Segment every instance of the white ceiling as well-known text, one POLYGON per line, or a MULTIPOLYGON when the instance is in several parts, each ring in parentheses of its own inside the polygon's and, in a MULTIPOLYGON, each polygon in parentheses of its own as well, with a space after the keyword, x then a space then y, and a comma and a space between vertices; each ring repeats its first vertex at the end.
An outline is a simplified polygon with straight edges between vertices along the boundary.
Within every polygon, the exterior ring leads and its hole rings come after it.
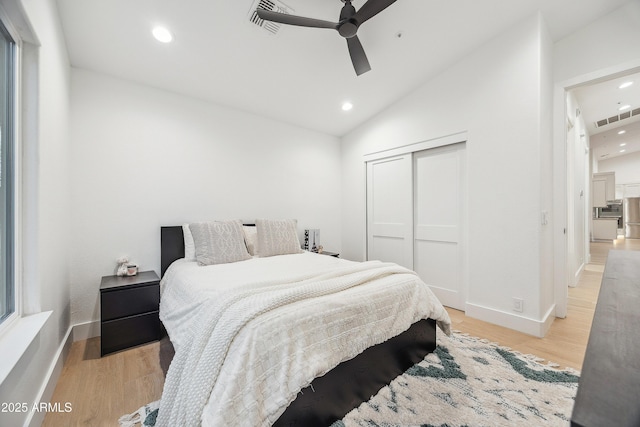
POLYGON ((640 151, 640 114, 599 127, 595 123, 603 119, 617 116, 621 113, 618 106, 625 105, 630 105, 632 110, 640 108, 640 73, 614 77, 604 81, 583 86, 572 90, 575 97, 590 136, 590 146, 595 160, 603 160, 640 151), (634 82, 631 86, 622 89, 618 88, 623 82, 634 82), (618 133, 624 131, 623 135, 618 133))
MULTIPOLYGON (((333 30, 282 26, 278 34, 273 35, 249 22, 250 10, 255 0, 57 0, 72 66, 100 72, 239 109, 333 135, 343 135, 416 88, 489 40, 537 11, 541 11, 553 39, 558 40, 624 4, 628 0, 462 0, 446 1, 424 0, 400 0, 362 26, 358 33, 373 69, 357 78, 351 64, 345 41, 333 30), (162 44, 151 37, 151 27, 162 23, 175 34, 175 42, 162 44), (354 109, 345 114, 340 107, 344 99, 354 103, 354 109)), ((336 21, 343 3, 338 0, 285 0, 297 15, 336 21)), ((365 0, 353 0, 354 5, 358 10, 365 0)))

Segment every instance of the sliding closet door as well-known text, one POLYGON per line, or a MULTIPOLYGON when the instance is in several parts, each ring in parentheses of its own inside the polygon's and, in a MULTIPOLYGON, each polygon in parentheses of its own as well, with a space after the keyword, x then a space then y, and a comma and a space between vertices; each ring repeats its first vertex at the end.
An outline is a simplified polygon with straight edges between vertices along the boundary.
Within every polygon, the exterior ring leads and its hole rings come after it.
POLYGON ((441 148, 437 148, 414 153, 413 167, 414 171, 414 207, 415 211, 414 252, 414 269, 429 286, 444 305, 454 308, 464 310, 465 297, 463 287, 463 249, 462 245, 464 198, 464 143, 441 148))
POLYGON ((372 260, 379 260, 396 263, 411 269, 413 268, 413 240, 412 227, 413 223, 412 214, 413 210, 412 171, 412 159, 410 154, 379 160, 367 162, 367 259, 372 260))

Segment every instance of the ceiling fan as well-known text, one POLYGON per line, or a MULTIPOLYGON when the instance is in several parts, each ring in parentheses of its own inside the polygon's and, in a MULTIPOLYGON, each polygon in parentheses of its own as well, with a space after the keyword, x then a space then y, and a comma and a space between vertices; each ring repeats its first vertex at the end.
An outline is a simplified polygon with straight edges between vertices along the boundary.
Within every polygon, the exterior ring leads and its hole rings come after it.
POLYGON ((360 75, 372 69, 371 68, 365 53, 363 47, 358 38, 357 33, 359 26, 379 13, 395 2, 397 0, 368 0, 357 12, 352 4, 351 0, 340 0, 346 4, 342 7, 338 23, 328 21, 280 13, 258 8, 256 12, 260 18, 269 21, 285 24, 307 27, 333 29, 337 30, 342 37, 346 38, 349 51, 353 65, 357 75, 360 75))

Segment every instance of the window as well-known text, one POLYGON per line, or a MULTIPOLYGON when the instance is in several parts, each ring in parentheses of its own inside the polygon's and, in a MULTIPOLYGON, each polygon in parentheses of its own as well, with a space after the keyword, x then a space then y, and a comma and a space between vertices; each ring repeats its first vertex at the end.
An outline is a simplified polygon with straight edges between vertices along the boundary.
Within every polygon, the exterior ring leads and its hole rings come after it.
POLYGON ((0 207, 0 324, 16 312, 15 263, 15 191, 16 180, 14 174, 15 168, 15 127, 14 123, 15 97, 15 43, 4 25, 0 21, 0 207))

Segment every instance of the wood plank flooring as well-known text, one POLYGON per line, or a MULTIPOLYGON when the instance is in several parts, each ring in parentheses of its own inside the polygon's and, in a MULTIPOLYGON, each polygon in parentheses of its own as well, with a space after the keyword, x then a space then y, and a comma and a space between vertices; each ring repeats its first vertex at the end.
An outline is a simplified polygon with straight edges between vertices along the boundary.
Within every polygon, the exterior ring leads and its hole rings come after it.
MULTIPOLYGON (((72 411, 68 413, 48 413, 42 426, 118 426, 119 417, 161 397, 164 380, 159 363, 159 343, 153 343, 100 358, 100 344, 99 337, 73 343, 72 347, 55 390, 51 403, 60 402, 62 406, 67 402, 72 403, 72 411)), ((619 239, 611 243, 600 242, 591 244, 591 263, 586 268, 577 286, 569 289, 568 314, 566 319, 555 319, 550 330, 544 338, 537 338, 482 321, 466 317, 463 312, 448 308, 454 329, 493 341, 523 353, 533 354, 564 367, 581 369, 608 249, 640 250, 640 240, 619 239)))
POLYGON ((43 425, 55 427, 62 426, 118 426, 118 418, 127 413, 131 413, 144 405, 161 397, 164 380, 158 357, 159 342, 148 344, 100 358, 100 337, 87 340, 74 342, 53 395, 52 402, 60 402, 63 408, 66 402, 72 403, 72 411, 68 413, 47 413, 43 425))

